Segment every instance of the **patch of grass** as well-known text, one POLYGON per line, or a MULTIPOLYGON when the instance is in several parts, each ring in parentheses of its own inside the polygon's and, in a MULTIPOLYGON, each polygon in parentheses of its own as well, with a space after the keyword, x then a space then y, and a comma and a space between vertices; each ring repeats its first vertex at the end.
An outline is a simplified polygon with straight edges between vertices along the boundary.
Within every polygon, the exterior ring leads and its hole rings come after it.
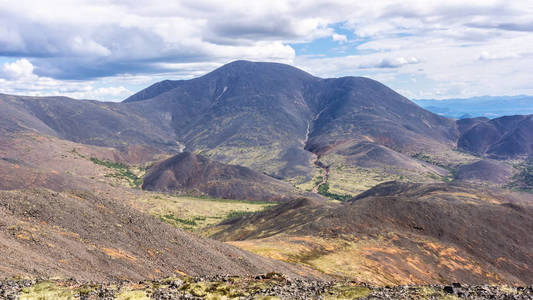
MULTIPOLYGON (((401 172, 405 172, 405 170, 396 170, 394 169, 386 170, 382 168, 365 168, 356 166, 347 161, 345 157, 335 154, 328 154, 321 157, 321 162, 325 165, 329 165, 329 173, 327 183, 330 185, 328 191, 333 194, 344 195, 355 195, 364 191, 380 183, 399 179, 401 172)), ((409 174, 409 178, 414 177, 409 174)))
POLYGON ((128 165, 122 163, 105 160, 101 160, 95 157, 90 157, 90 161, 98 165, 101 165, 111 169, 115 169, 115 173, 110 174, 106 174, 105 177, 112 177, 120 179, 123 179, 127 181, 131 187, 136 188, 140 188, 143 182, 143 179, 135 174, 131 171, 128 165))
POLYGON ((151 298, 147 296, 146 292, 142 290, 131 290, 129 291, 124 291, 120 293, 116 297, 117 300, 145 300, 151 299, 151 298))
POLYGON ((329 295, 324 298, 327 299, 357 299, 364 298, 370 295, 372 291, 368 288, 363 286, 356 286, 337 284, 329 291, 328 290, 329 295))
POLYGON ((158 193, 147 193, 143 194, 132 202, 141 207, 148 213, 171 225, 190 231, 195 231, 203 235, 202 229, 219 223, 223 220, 227 218, 229 214, 235 215, 234 211, 237 212, 256 212, 276 204, 274 203, 260 202, 242 201, 226 199, 219 199, 207 197, 202 197, 178 195, 173 195, 158 193))
POLYGON ((323 183, 318 186, 318 192, 319 194, 332 199, 342 201, 346 201, 352 198, 354 196, 350 195, 345 195, 337 194, 329 192, 329 184, 327 183, 323 183))
POLYGON ((411 157, 428 163, 447 170, 450 172, 449 175, 445 176, 439 176, 432 174, 431 173, 430 177, 436 180, 441 180, 445 182, 450 182, 454 181, 456 176, 457 170, 449 165, 445 164, 444 164, 428 155, 421 152, 419 152, 412 155, 411 156, 411 157))
POLYGON ((237 211, 231 210, 227 215, 225 220, 233 219, 235 218, 239 218, 243 216, 249 215, 253 213, 252 211, 237 211))
POLYGON ((194 217, 190 219, 185 219, 177 217, 173 214, 166 214, 158 217, 163 221, 172 225, 176 225, 176 223, 180 223, 186 225, 192 226, 196 226, 198 225, 197 221, 202 221, 206 219, 205 217, 197 216, 194 217))
POLYGON ((529 158, 523 162, 514 165, 514 168, 518 170, 517 174, 513 176, 512 181, 505 186, 508 188, 513 189, 525 192, 533 193, 533 158, 529 158))
POLYGON ((74 291, 70 289, 64 287, 58 286, 51 282, 45 281, 30 287, 23 288, 20 294, 19 300, 30 300, 53 299, 70 299, 74 298, 74 291))

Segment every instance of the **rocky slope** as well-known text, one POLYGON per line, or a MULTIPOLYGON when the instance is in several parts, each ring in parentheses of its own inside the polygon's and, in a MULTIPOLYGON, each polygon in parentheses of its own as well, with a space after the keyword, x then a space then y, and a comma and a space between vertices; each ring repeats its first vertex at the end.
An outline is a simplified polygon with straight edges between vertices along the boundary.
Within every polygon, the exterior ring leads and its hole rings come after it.
POLYGON ((163 112, 149 118, 129 109, 124 105, 95 101, 79 100, 63 97, 31 97, 6 95, 0 94, 0 127, 2 133, 28 131, 40 134, 49 135, 78 143, 101 146, 107 146, 122 149, 128 146, 143 146, 155 152, 168 151, 177 151, 179 147, 175 133, 165 123, 165 117, 163 112))
POLYGON ((135 280, 182 274, 201 275, 232 274, 236 275, 255 274, 277 271, 293 277, 309 276, 314 277, 312 273, 304 272, 298 267, 260 257, 228 245, 196 236, 169 225, 118 202, 95 196, 88 192, 66 192, 60 193, 42 189, 36 190, 22 190, 0 191, 0 247, 3 257, 0 263, 0 277, 5 279, 11 276, 35 276, 49 277, 56 276, 86 280, 128 279, 135 280))
POLYGON ((450 120, 428 112, 376 81, 358 77, 321 79, 287 65, 235 61, 197 79, 160 82, 118 104, 56 97, 44 98, 0 95, 0 190, 0 206, 0 248, 8 259, 0 263, 0 274, 14 275, 71 276, 82 279, 141 278, 158 277, 183 272, 191 275, 260 273, 275 270, 295 277, 313 272, 255 256, 231 246, 193 236, 160 221, 200 228, 195 221, 211 224, 226 217, 245 215, 260 208, 243 207, 233 211, 228 200, 207 199, 200 204, 194 196, 182 203, 170 193, 197 193, 218 197, 268 201, 288 200, 301 195, 292 185, 338 199, 347 199, 377 184, 391 180, 402 181, 380 185, 344 203, 321 201, 319 197, 289 201, 262 213, 236 218, 204 231, 219 239, 265 256, 309 266, 333 276, 346 277, 377 284, 430 283, 454 282, 531 284, 532 223, 531 196, 468 183, 446 184, 442 181, 458 180, 505 185, 512 179, 521 190, 531 190, 532 165, 519 160, 531 153, 531 116, 514 116, 491 120, 485 118, 450 120), (168 191, 165 195, 139 190, 147 166, 155 161, 164 161, 152 167, 144 181, 144 189, 168 191), (513 158, 514 171, 508 162, 485 160, 486 156, 501 159, 513 158), (212 212, 223 206, 224 213, 212 212))

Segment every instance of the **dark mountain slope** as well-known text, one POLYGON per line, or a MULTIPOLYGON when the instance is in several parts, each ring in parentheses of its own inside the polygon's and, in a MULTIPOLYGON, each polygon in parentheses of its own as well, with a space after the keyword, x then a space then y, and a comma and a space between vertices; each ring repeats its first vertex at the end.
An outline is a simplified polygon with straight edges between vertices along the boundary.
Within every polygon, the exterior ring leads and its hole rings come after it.
POLYGON ((315 152, 321 152, 336 144, 349 140, 364 141, 371 141, 398 150, 420 150, 420 148, 428 148, 438 143, 453 143, 457 136, 455 126, 451 120, 436 115, 425 110, 378 82, 367 78, 355 77, 342 78, 325 80, 317 91, 321 106, 319 113, 315 117, 307 148, 315 152))
POLYGON ((300 269, 286 264, 265 259, 222 243, 202 238, 166 224, 119 203, 94 196, 87 192, 58 193, 47 190, 0 191, 0 247, 3 258, 0 262, 0 279, 18 275, 25 275, 49 277, 58 276, 87 280, 129 279, 134 280, 167 276, 185 273, 191 275, 239 274, 257 274, 272 271, 285 273, 295 278, 300 269))
POLYGON ((458 128, 460 134, 463 134, 475 126, 481 123, 485 123, 491 120, 488 118, 483 117, 479 117, 477 118, 473 118, 461 119, 456 121, 458 128))
POLYGON ((458 148, 480 155, 485 155, 494 158, 504 159, 505 158, 514 158, 526 156, 533 154, 533 119, 533 115, 516 115, 479 122, 463 133, 458 141, 458 148))
MULTIPOLYGON (((215 161, 242 165, 274 177, 287 180, 294 184, 311 184, 321 171, 316 168, 317 158, 334 171, 345 165, 352 169, 360 167, 359 161, 343 155, 344 149, 363 143, 373 143, 376 149, 384 147, 407 155, 387 155, 388 151, 372 151, 385 155, 390 166, 411 165, 409 172, 394 171, 400 177, 423 181, 443 175, 441 170, 430 169, 411 155, 415 153, 442 153, 454 148, 458 133, 455 122, 424 110, 380 83, 366 78, 348 77, 333 79, 320 79, 296 68, 284 64, 237 61, 221 67, 203 76, 191 80, 165 81, 155 84, 120 103, 105 103, 93 101, 81 101, 60 97, 37 98, 0 95, 0 110, 11 111, 3 114, 0 122, 5 130, 35 130, 39 133, 52 135, 78 143, 123 148, 134 145, 140 145, 160 152, 177 153, 184 148, 190 152, 205 154, 215 161), (334 154, 333 159, 326 154, 334 154)), ((376 178, 382 177, 383 168, 374 164, 369 172, 376 178)), ((352 171, 331 177, 345 178, 355 175, 352 171)))
POLYGON ((316 108, 304 100, 304 94, 306 87, 321 80, 300 70, 283 64, 236 61, 196 79, 166 83, 163 89, 157 84, 127 99, 124 104, 139 113, 145 114, 155 110, 167 112, 177 136, 187 146, 186 150, 198 152, 207 151, 213 159, 228 163, 239 164, 280 177, 308 177, 312 169, 312 155, 303 149, 308 122, 312 117, 316 108), (145 95, 156 95, 152 98, 146 99, 145 95), (169 90, 167 86, 176 86, 169 90))
POLYGON ((163 150, 171 151, 178 148, 173 131, 164 125, 164 116, 162 112, 150 119, 133 112, 123 105, 115 103, 108 103, 95 101, 77 100, 64 97, 32 97, 0 95, 0 105, 2 128, 9 128, 16 130, 31 130, 80 143, 102 146, 108 146, 120 148, 130 145, 143 145, 163 150))
POLYGON ((512 167, 502 162, 491 160, 484 159, 470 164, 466 164, 459 167, 456 174, 455 179, 459 180, 463 180, 485 182, 500 184, 508 183, 511 179, 515 171, 512 167))
POLYGON ((287 260, 303 262, 329 273, 377 283, 424 283, 448 281, 469 282, 502 282, 522 284, 533 283, 533 271, 529 268, 533 263, 533 238, 527 233, 533 229, 533 200, 530 194, 507 194, 493 190, 483 190, 466 184, 412 184, 389 182, 380 185, 362 194, 345 204, 327 206, 313 201, 300 200, 277 206, 271 209, 222 224, 219 232, 213 237, 227 241, 241 241, 232 243, 247 249, 268 254, 266 250, 277 245, 273 250, 280 254, 290 253, 287 260), (290 249, 301 249, 298 253, 290 249))
POLYGON ((298 192, 291 185, 241 166, 229 165, 209 160, 202 156, 185 152, 166 160, 152 167, 144 178, 144 182, 142 186, 145 190, 207 195, 218 198, 264 201, 285 201, 299 196, 298 192))

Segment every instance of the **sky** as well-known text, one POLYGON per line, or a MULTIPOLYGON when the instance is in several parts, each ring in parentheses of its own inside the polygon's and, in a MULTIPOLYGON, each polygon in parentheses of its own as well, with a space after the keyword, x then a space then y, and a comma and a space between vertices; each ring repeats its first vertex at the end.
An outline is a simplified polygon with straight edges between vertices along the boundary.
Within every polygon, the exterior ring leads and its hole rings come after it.
POLYGON ((533 95, 533 0, 481 1, 426 1, 404 0, 400 1, 282 0, 207 1, 201 0, 50 0, 44 1, 0 0, 0 93, 41 96, 60 95, 83 99, 119 101, 155 82, 167 79, 188 79, 200 76, 226 63, 239 59, 288 63, 319 77, 366 76, 382 82, 408 98, 456 98, 487 95, 533 95))

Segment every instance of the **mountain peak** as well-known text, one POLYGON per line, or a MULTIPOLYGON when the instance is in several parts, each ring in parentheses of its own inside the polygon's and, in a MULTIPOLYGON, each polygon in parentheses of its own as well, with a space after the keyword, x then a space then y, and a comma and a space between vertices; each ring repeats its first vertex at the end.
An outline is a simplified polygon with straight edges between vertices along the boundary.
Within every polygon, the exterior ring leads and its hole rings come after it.
POLYGON ((200 77, 189 80, 166 80, 158 82, 143 90, 127 98, 122 102, 133 102, 147 100, 156 97, 173 89, 188 83, 208 86, 214 82, 218 83, 222 82, 226 83, 237 80, 244 82, 248 85, 252 84, 264 85, 268 86, 272 84, 279 85, 286 85, 290 87, 297 83, 309 80, 317 80, 317 78, 308 73, 293 66, 281 63, 267 62, 256 62, 244 60, 237 60, 226 64, 200 77))
POLYGON ((286 64, 273 62, 257 62, 245 60, 237 60, 226 64, 205 75, 205 77, 216 75, 226 75, 249 76, 251 75, 274 79, 279 77, 303 79, 308 79, 317 78, 310 74, 294 66, 286 64))

